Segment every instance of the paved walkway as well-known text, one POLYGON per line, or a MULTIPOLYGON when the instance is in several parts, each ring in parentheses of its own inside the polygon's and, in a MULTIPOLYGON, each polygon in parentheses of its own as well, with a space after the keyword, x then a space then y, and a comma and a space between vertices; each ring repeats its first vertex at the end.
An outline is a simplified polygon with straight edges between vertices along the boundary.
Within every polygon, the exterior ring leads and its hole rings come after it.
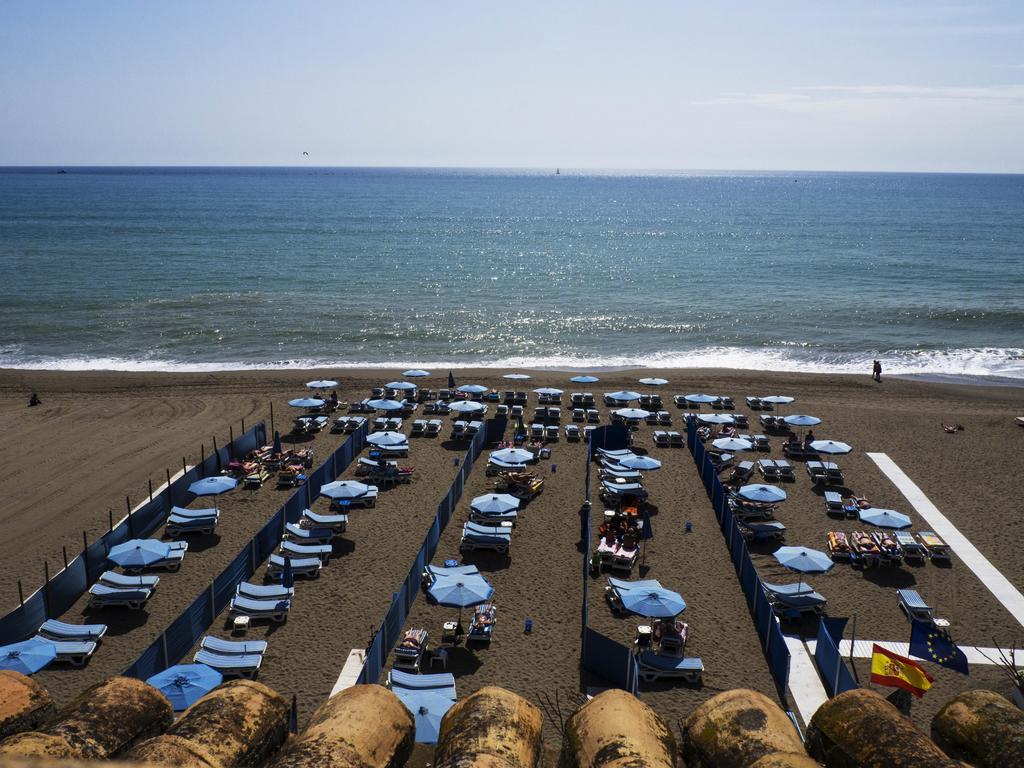
POLYGON ((785 635, 786 644, 791 656, 790 670, 788 687, 801 718, 806 726, 817 709, 829 699, 819 677, 816 665, 803 640, 800 637, 785 635))
MULTIPOLYGON (((974 664, 992 665, 1000 663, 1000 650, 1008 658, 1015 654, 1017 665, 1024 664, 1024 649, 1001 649, 993 647, 981 647, 958 645, 959 650, 963 651, 969 663, 974 664)), ((872 654, 872 647, 875 643, 900 655, 913 657, 909 650, 909 643, 903 642, 880 640, 856 640, 853 644, 853 658, 870 658, 872 654)), ((848 659, 850 655, 850 640, 840 640, 840 654, 844 659, 848 659)), ((816 640, 810 639, 805 642, 809 652, 813 655, 816 647, 816 640)))
POLYGON ((965 564, 971 569, 983 584, 1022 626, 1024 626, 1024 596, 938 509, 915 483, 884 453, 866 453, 896 486, 935 533, 939 535, 965 564))

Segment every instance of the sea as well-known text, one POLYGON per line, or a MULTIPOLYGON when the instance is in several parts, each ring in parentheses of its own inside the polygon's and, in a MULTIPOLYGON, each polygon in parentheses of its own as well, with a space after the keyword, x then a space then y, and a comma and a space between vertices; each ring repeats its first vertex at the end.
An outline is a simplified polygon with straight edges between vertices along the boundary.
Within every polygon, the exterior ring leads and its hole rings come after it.
POLYGON ((0 368, 202 371, 252 368, 481 366, 508 369, 529 368, 713 367, 864 374, 878 358, 888 373, 1024 380, 1024 175, 689 172, 344 168, 33 168, 0 168, 0 368))

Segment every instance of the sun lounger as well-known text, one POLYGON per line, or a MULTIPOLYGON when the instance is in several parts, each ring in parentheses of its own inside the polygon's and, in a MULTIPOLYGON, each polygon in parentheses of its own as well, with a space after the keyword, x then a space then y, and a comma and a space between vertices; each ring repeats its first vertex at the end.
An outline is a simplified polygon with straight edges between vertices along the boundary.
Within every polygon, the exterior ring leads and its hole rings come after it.
POLYGON ((471 508, 469 515, 469 519, 473 522, 478 523, 484 526, 496 527, 505 522, 510 523, 514 526, 518 516, 518 511, 514 510, 498 513, 485 513, 471 508))
POLYGON ((919 531, 918 536, 920 541, 927 551, 930 560, 948 563, 951 562, 951 555, 948 545, 935 533, 931 531, 919 531))
POLYGON ((721 396, 718 402, 724 409, 731 410, 735 408, 734 402, 732 398, 728 396, 721 396))
POLYGON ((455 677, 450 673, 434 674, 413 674, 399 670, 392 669, 388 675, 387 684, 400 698, 403 691, 431 691, 456 701, 455 677))
POLYGON ((867 566, 879 565, 881 554, 878 545, 868 533, 861 531, 855 531, 849 536, 852 549, 856 556, 855 560, 861 564, 867 566))
POLYGON ((752 410, 762 410, 767 404, 762 402, 760 399, 761 398, 749 396, 745 398, 746 405, 752 410))
POLYGON ((766 521, 762 522, 738 520, 736 520, 742 535, 749 541, 776 540, 784 540, 786 528, 784 524, 778 521, 766 521))
POLYGON ((437 419, 432 419, 427 421, 425 429, 425 436, 436 436, 440 434, 442 426, 441 420, 437 419))
POLYGON ((427 421, 423 419, 417 419, 412 422, 411 431, 411 436, 422 436, 425 432, 427 421))
POLYGON ((778 471, 780 481, 795 481, 795 475, 793 466, 787 460, 776 460, 775 463, 776 470, 778 471))
POLYGON ((243 482, 244 487, 252 489, 261 487, 270 477, 269 471, 264 467, 260 465, 245 475, 243 482))
POLYGON ((325 528, 333 530, 335 534, 344 533, 347 527, 348 515, 342 514, 329 514, 327 515, 316 513, 308 509, 304 509, 302 515, 302 523, 304 527, 313 528, 325 528))
POLYGON ((496 620, 496 608, 493 604, 489 603, 476 607, 466 638, 467 642, 473 641, 486 643, 490 643, 493 637, 496 620))
MULTIPOLYGON (((322 567, 322 563, 319 557, 305 557, 301 558, 290 558, 291 571, 295 577, 317 578, 322 567)), ((268 560, 267 574, 272 577, 280 577, 283 573, 285 565, 285 557, 279 554, 271 554, 268 560)))
POLYGON ((681 658, 655 653, 649 650, 644 650, 637 656, 640 678, 646 682, 651 682, 661 679, 680 679, 688 683, 701 684, 704 667, 701 659, 697 657, 681 658))
POLYGON ((286 621, 291 602, 290 598, 280 600, 274 599, 264 600, 252 598, 237 594, 230 600, 229 611, 231 616, 242 615, 252 618, 267 618, 279 623, 286 621))
POLYGON ((557 441, 559 438, 559 427, 556 425, 549 425, 545 427, 545 439, 548 441, 557 441))
POLYGON ((394 649, 394 669, 407 669, 418 672, 425 653, 428 648, 429 635, 425 629, 413 629, 406 631, 402 639, 394 649))
POLYGON ((544 435, 544 425, 539 423, 533 423, 530 427, 530 433, 531 437, 538 440, 543 439, 544 435))
POLYGON ((902 552, 904 559, 922 562, 928 557, 927 549, 917 540, 911 532, 907 531, 894 531, 893 535, 902 552))
POLYGON ((612 569, 623 571, 630 573, 637 562, 639 558, 639 547, 635 545, 632 546, 620 545, 614 553, 609 564, 612 569))
POLYGON ((286 539, 281 542, 279 546, 280 554, 298 558, 307 558, 316 557, 320 558, 323 564, 327 564, 333 551, 332 545, 324 545, 301 544, 286 539))
POLYGON ((114 588, 127 589, 155 589, 160 579, 158 576, 152 575, 147 576, 137 575, 131 576, 112 571, 106 571, 99 576, 98 582, 114 588))
POLYGON ((351 433, 356 431, 366 423, 366 417, 356 416, 354 417, 349 417, 348 421, 345 428, 346 433, 351 433))
POLYGON ((841 494, 834 491, 826 491, 824 494, 826 512, 829 514, 845 514, 845 511, 841 494))
POLYGON ((769 430, 780 429, 785 427, 785 422, 773 415, 762 414, 757 418, 762 427, 769 430))
POLYGON ((617 500, 618 499, 625 496, 636 496, 640 498, 646 498, 648 493, 641 483, 616 483, 605 480, 602 483, 602 494, 617 500))
POLYGON ((827 550, 832 559, 838 561, 850 561, 854 559, 856 555, 851 544, 850 539, 845 532, 832 531, 827 534, 827 550))
POLYGON ((767 481, 779 481, 781 476, 774 460, 768 459, 762 459, 757 462, 759 473, 767 481))
POLYGON ((336 418, 333 423, 331 429, 331 433, 343 433, 346 427, 349 417, 347 416, 342 416, 336 418))
POLYGON ((219 520, 219 513, 215 512, 212 516, 204 517, 185 517, 172 513, 168 518, 166 523, 165 532, 168 536, 172 536, 188 534, 201 534, 208 535, 213 533, 219 520))
POLYGON ((222 655, 228 656, 263 655, 269 644, 263 640, 235 641, 226 640, 212 636, 204 636, 200 645, 201 649, 222 655))
POLYGON ((669 442, 671 447, 682 447, 684 444, 684 440, 682 436, 678 431, 673 431, 671 430, 667 432, 669 442))
POLYGON ((819 615, 823 612, 827 602, 826 598, 816 592, 800 592, 796 594, 787 594, 765 590, 771 604, 779 615, 796 618, 806 614, 814 614, 819 615))
POLYGON ((618 449, 612 450, 601 448, 595 448, 595 457, 606 458, 619 459, 636 455, 631 449, 618 449))
POLYGON ((873 531, 870 535, 875 542, 879 549, 879 565, 893 566, 900 565, 902 561, 902 551, 895 537, 893 536, 891 531, 873 531))
POLYGON ((826 480, 829 485, 845 485, 845 478, 838 465, 832 462, 825 462, 824 466, 826 473, 826 480))
POLYGON ((460 547, 460 551, 490 550, 500 553, 505 553, 510 549, 511 541, 511 529, 503 527, 485 526, 472 522, 464 523, 460 547))
POLYGON ((573 442, 578 442, 582 436, 579 427, 575 424, 569 424, 565 426, 565 435, 567 440, 573 442))
POLYGON ((706 455, 711 462, 713 467, 717 472, 721 472, 731 466, 735 455, 727 453, 718 453, 709 451, 706 455))
POLYGON ((667 411, 661 411, 656 412, 656 420, 657 424, 662 425, 671 425, 672 421, 671 414, 667 411))
POLYGON ((581 407, 572 409, 572 420, 576 422, 584 422, 586 419, 586 409, 581 407))
POLYGON ((226 677, 239 677, 251 679, 255 679, 264 657, 260 654, 244 655, 225 655, 202 649, 194 655, 193 661, 207 665, 217 670, 226 677))
POLYGON ((466 431, 468 426, 468 422, 461 420, 456 420, 452 425, 452 430, 451 435, 452 439, 463 439, 466 435, 466 431))
POLYGON ((281 600, 289 598, 293 596, 295 591, 293 587, 285 587, 281 585, 261 585, 243 581, 236 586, 236 594, 242 596, 260 600, 281 600))
POLYGON ((599 471, 600 476, 619 481, 624 481, 640 483, 642 480, 642 473, 638 470, 621 469, 616 469, 611 466, 604 466, 599 471))
POLYGON ((38 635, 50 640, 67 641, 99 641, 107 631, 107 624, 92 624, 82 625, 66 623, 55 619, 49 619, 42 623, 37 631, 38 635))
POLYGON ((101 583, 96 583, 88 590, 91 597, 89 603, 91 607, 100 607, 121 606, 136 610, 141 609, 152 593, 152 589, 144 588, 134 588, 130 589, 111 587, 101 583))
POLYGON ((758 520, 769 520, 773 519, 774 506, 769 504, 761 504, 745 502, 735 497, 730 497, 729 501, 729 505, 735 517, 739 520, 745 521, 758 520))
POLYGON ((816 484, 821 484, 827 482, 827 476, 824 464, 819 461, 808 461, 805 465, 806 470, 812 481, 816 484))
POLYGON ((286 523, 285 537, 299 543, 324 545, 329 543, 336 535, 336 531, 331 528, 305 528, 298 524, 292 523, 286 523))
POLYGON ((667 431, 659 430, 653 430, 652 436, 656 447, 669 447, 670 443, 668 433, 667 431))
POLYGON ((383 468, 380 459, 374 459, 367 457, 359 457, 356 462, 356 476, 364 476, 370 474, 372 471, 391 466, 397 468, 398 464, 396 460, 384 460, 383 468))
POLYGON ((747 414, 735 413, 732 415, 734 420, 734 424, 736 427, 747 428, 749 425, 747 414))
POLYGON ((94 653, 97 647, 97 642, 90 640, 55 640, 38 634, 36 638, 50 643, 54 648, 56 655, 54 662, 68 664, 75 667, 82 667, 94 653))
POLYGON ((754 469, 754 463, 750 461, 744 461, 734 465, 732 474, 729 478, 730 482, 746 482, 752 476, 754 469))
POLYGON ((812 594, 816 591, 809 583, 801 581, 797 583, 781 584, 775 584, 766 582, 762 582, 763 589, 770 595, 774 595, 790 597, 798 595, 812 594))
POLYGON ((374 507, 379 496, 379 488, 376 486, 368 486, 370 490, 367 491, 364 495, 344 500, 349 503, 346 505, 339 505, 336 501, 332 502, 332 507, 336 506, 339 508, 370 508, 374 507))
POLYGON ((930 623, 934 620, 934 609, 927 604, 916 590, 910 589, 896 589, 899 607, 906 615, 909 620, 913 621, 915 620, 930 623))
POLYGON ((473 420, 468 423, 466 431, 467 432, 467 436, 471 436, 477 434, 483 426, 483 422, 477 420, 473 420))

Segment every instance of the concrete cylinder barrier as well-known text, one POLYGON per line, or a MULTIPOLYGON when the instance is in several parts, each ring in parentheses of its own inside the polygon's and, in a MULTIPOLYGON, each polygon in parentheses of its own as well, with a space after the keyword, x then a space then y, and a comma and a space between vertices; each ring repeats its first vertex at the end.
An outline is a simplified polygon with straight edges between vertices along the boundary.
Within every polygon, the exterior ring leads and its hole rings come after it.
POLYGON ((455 703, 442 720, 435 755, 435 768, 535 768, 542 746, 542 717, 539 709, 522 697, 503 688, 488 686, 455 703))
POLYGON ((676 742, 669 727, 655 711, 625 690, 609 689, 590 700, 572 714, 566 723, 561 753, 559 759, 559 768, 628 768, 634 766, 649 768, 675 768, 677 757, 676 742))
POLYGON ((0 670, 0 741, 16 733, 27 731, 38 730, 54 715, 55 706, 48 692, 30 677, 10 670, 0 670))
POLYGON ((931 734, 936 743, 952 757, 964 760, 981 768, 1002 768, 1013 765, 1024 766, 1024 713, 1003 696, 988 690, 971 690, 962 693, 946 704, 932 719, 931 734))

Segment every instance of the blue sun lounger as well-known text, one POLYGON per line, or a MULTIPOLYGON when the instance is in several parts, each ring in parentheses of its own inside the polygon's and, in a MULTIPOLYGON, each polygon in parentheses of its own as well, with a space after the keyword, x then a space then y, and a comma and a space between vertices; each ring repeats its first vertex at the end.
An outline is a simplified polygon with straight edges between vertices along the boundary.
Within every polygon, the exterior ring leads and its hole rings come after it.
POLYGON ((464 551, 483 550, 493 550, 500 553, 506 552, 510 549, 511 541, 511 529, 502 527, 484 526, 471 522, 466 522, 463 527, 462 538, 460 544, 460 550, 464 551))
POLYGON ((211 636, 204 636, 201 642, 201 649, 222 655, 263 655, 268 647, 268 642, 261 640, 239 641, 231 641, 211 636))
POLYGON ((161 578, 155 575, 143 576, 131 576, 122 574, 115 571, 106 571, 99 577, 98 581, 111 587, 120 588, 138 588, 155 589, 161 578))
POLYGON ((152 589, 142 588, 134 588, 126 589, 111 587, 101 583, 96 583, 88 590, 91 597, 89 602, 90 606, 97 607, 122 606, 135 610, 141 609, 152 593, 152 589))
POLYGON ((279 623, 286 621, 290 607, 291 599, 277 600, 273 599, 267 600, 262 600, 246 597, 242 595, 236 595, 230 600, 229 611, 231 615, 242 615, 254 618, 268 618, 279 623))
POLYGON ((168 536, 196 533, 208 535, 213 533, 219 520, 219 513, 207 517, 193 516, 180 516, 172 513, 167 520, 165 530, 168 536))
POLYGON ((285 537, 304 544, 309 544, 326 545, 337 536, 335 529, 329 528, 305 528, 293 523, 288 523, 286 526, 285 537))
MULTIPOLYGON (((323 564, 319 557, 292 557, 290 563, 293 575, 297 577, 318 578, 323 564)), ((278 577, 282 575, 285 567, 285 557, 279 554, 273 554, 269 556, 267 572, 271 577, 278 577)))
POLYGON ((39 626, 38 634, 46 639, 57 640, 87 640, 98 641, 107 632, 107 624, 90 624, 82 625, 66 623, 55 619, 49 619, 39 626))
POLYGON ((313 523, 314 527, 321 528, 329 528, 333 530, 337 533, 341 533, 346 530, 348 521, 348 515, 344 514, 321 514, 305 509, 302 514, 303 518, 313 523))
POLYGON ((193 662, 205 664, 217 670, 227 677, 234 676, 255 679, 263 659, 262 655, 224 655, 205 650, 199 650, 194 656, 193 662))
POLYGON ((388 686, 397 693, 401 689, 416 691, 430 691, 450 697, 454 701, 456 697, 455 678, 451 673, 428 674, 415 674, 392 669, 388 675, 388 686))
POLYGON ((327 564, 333 551, 333 547, 329 545, 298 544, 289 540, 285 540, 280 543, 280 554, 302 558, 318 557, 323 564, 327 564))
POLYGON ((97 647, 97 642, 92 640, 56 640, 40 635, 35 636, 50 643, 54 646, 56 653, 56 662, 64 662, 76 667, 82 667, 95 651, 97 647))
POLYGON ((746 521, 740 518, 736 518, 742 536, 749 541, 759 541, 773 539, 783 540, 785 537, 786 526, 780 521, 766 521, 762 522, 746 521))
POLYGON ((637 656, 640 677, 645 681, 649 682, 664 678, 681 679, 687 682, 695 684, 701 683, 704 666, 701 659, 697 657, 681 658, 658 654, 646 649, 637 656))
POLYGON ((800 594, 810 594, 815 592, 814 588, 807 582, 792 583, 779 585, 766 582, 762 582, 762 586, 767 593, 782 596, 794 596, 800 594))
POLYGON ((778 614, 786 617, 797 618, 805 614, 822 614, 827 603, 827 599, 819 593, 802 589, 798 590, 774 591, 764 585, 765 592, 770 602, 778 614))
POLYGON ((506 521, 515 524, 518 517, 518 510, 512 510, 500 513, 485 513, 471 508, 469 518, 473 522, 485 525, 495 526, 506 521))
POLYGON ((192 509, 175 506, 170 510, 170 516, 174 516, 184 518, 202 519, 219 517, 219 508, 192 509))
POLYGON ((275 599, 279 600, 289 598, 293 596, 295 591, 293 587, 286 587, 279 585, 260 585, 247 582, 242 582, 236 586, 236 594, 255 599, 275 599))

